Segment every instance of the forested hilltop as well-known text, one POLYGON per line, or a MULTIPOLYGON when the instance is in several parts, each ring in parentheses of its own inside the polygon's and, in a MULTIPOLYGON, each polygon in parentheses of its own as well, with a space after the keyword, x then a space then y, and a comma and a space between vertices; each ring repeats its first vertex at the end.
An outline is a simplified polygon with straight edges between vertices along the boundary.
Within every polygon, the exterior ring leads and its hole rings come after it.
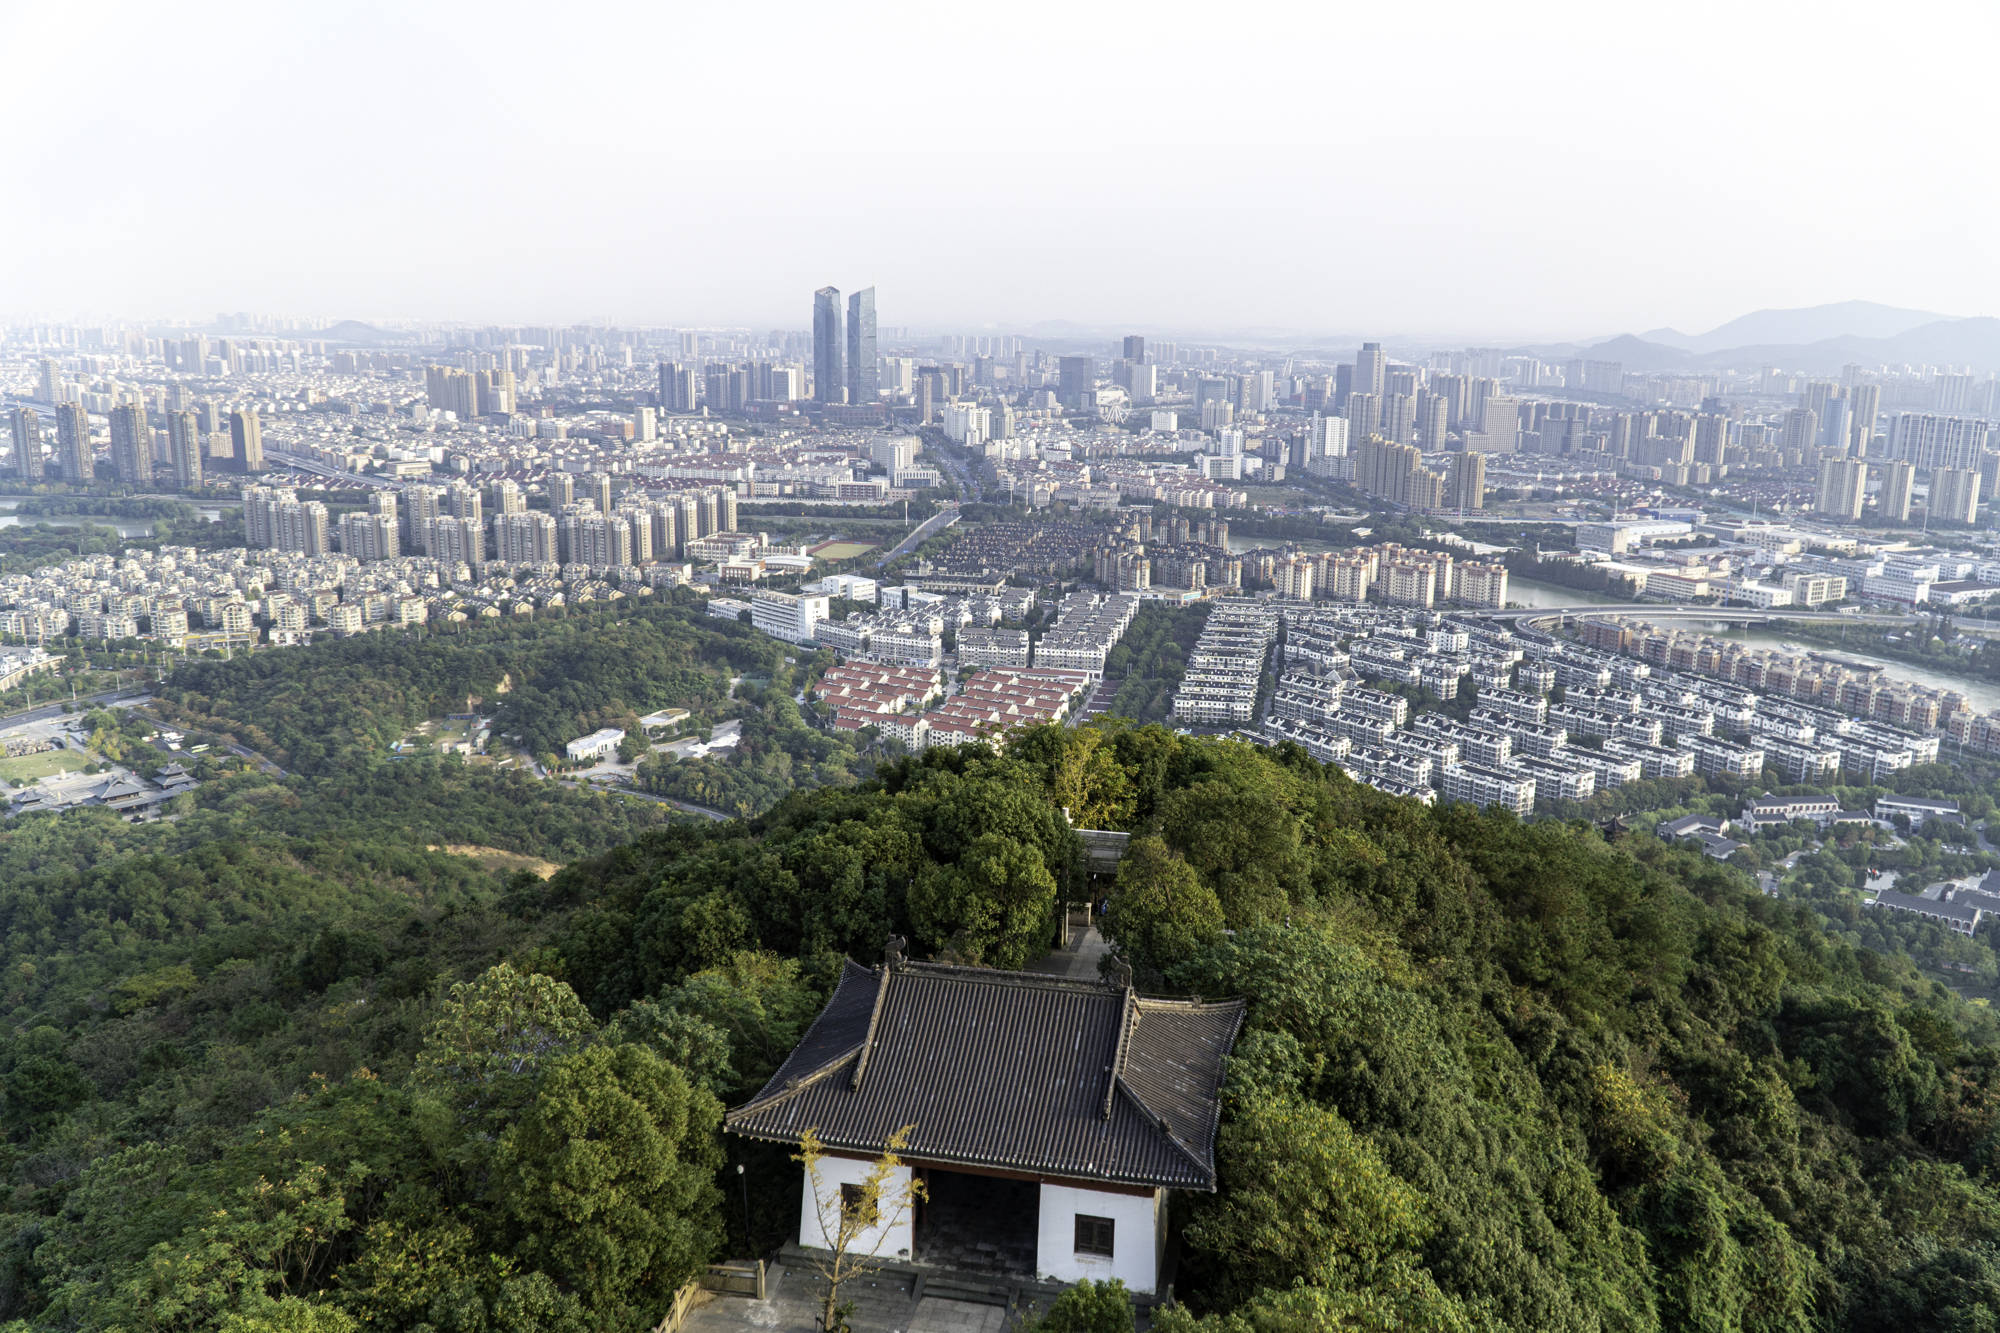
POLYGON ((291 780, 232 778, 180 824, 133 830, 108 818, 32 816, 0 831, 0 1171, 0 1325, 103 1330, 643 1330, 704 1260, 777 1243, 797 1220, 797 1170, 780 1150, 720 1137, 720 1112, 766 1080, 818 1010, 843 954, 871 960, 894 932, 924 955, 1015 967, 1041 952, 1060 896, 1081 890, 1077 825, 1132 831, 1107 924, 1153 990, 1246 999, 1249 1021, 1228 1069, 1217 1194, 1177 1199, 1182 1307, 1155 1319, 1173 1333, 1327 1329, 1983 1329, 2000 1313, 1996 1024, 1902 960, 1844 944, 1808 907, 1758 896, 1742 873, 1652 839, 1391 799, 1285 746, 1275 750, 1115 725, 1024 733, 1002 757, 973 746, 885 763, 866 781, 793 794, 756 820, 646 827, 647 813, 544 783, 429 761, 291 780), (450 839, 541 857, 566 841, 579 860, 545 880, 432 849, 450 839), (748 1238, 732 1179, 741 1162, 752 1187, 748 1238))

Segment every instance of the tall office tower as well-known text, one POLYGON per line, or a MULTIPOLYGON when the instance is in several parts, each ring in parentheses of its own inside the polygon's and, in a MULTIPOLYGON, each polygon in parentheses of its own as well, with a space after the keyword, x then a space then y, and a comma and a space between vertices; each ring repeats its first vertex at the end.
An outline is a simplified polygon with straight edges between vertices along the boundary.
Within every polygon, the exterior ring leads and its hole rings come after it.
POLYGON ((253 407, 231 411, 229 422, 231 445, 231 459, 234 471, 247 475, 264 471, 264 455, 259 414, 253 407))
POLYGON ((1127 335, 1123 337, 1122 352, 1123 359, 1134 364, 1144 364, 1146 360, 1146 338, 1141 335, 1127 335))
POLYGON ((1485 487, 1485 457, 1482 453, 1466 452, 1453 455, 1448 478, 1446 506, 1462 512, 1482 510, 1485 487))
POLYGON ((554 517, 548 513, 524 511, 497 515, 492 519, 496 558, 500 563, 511 566, 553 564, 559 559, 558 526, 554 517))
POLYGON ((60 402, 67 396, 64 392, 59 367, 53 358, 42 358, 39 363, 39 390, 41 401, 54 405, 60 402))
POLYGON ((1095 405, 1096 378, 1096 365, 1094 356, 1062 356, 1058 363, 1058 396, 1061 406, 1067 410, 1087 409, 1095 405))
POLYGON ((63 480, 73 484, 86 483, 94 479, 94 464, 87 413, 81 403, 66 402, 57 404, 56 413, 59 458, 63 480))
POLYGON ((31 407, 16 407, 12 421, 14 432, 14 475, 25 481, 40 481, 42 477, 42 415, 31 407))
POLYGON ((1861 517, 1865 488, 1867 465, 1858 459, 1837 457, 1824 460, 1821 465, 1816 511, 1823 516, 1840 521, 1853 521, 1861 517))
POLYGON ((1979 477, 1976 471, 1970 469, 1944 468, 1933 472, 1930 479, 1928 522, 1969 525, 1975 522, 1979 495, 1979 477))
POLYGON ((1348 396, 1346 409, 1350 438, 1357 443, 1367 440, 1381 432, 1380 397, 1373 393, 1356 391, 1348 396))
POLYGON ((1803 455, 1815 449, 1818 436, 1818 415, 1808 407, 1789 410, 1784 416, 1780 444, 1780 448, 1789 453, 1795 452, 1803 455))
POLYGON ((1915 469, 1908 461, 1894 460, 1882 465, 1880 490, 1878 497, 1878 513, 1884 520, 1907 523, 1910 513, 1915 469))
POLYGON ((1448 445, 1448 403, 1441 395, 1427 392, 1420 401, 1418 412, 1418 427, 1421 437, 1420 443, 1426 451, 1443 451, 1448 445))
POLYGON ((501 515, 525 512, 527 507, 525 495, 518 484, 511 480, 500 480, 493 484, 493 501, 496 512, 501 515))
POLYGON ((1352 392, 1372 394, 1379 400, 1386 391, 1386 358, 1380 343, 1363 343, 1356 358, 1352 388, 1352 392))
POLYGON ((1831 397, 1818 410, 1820 414, 1818 448, 1843 453, 1850 451, 1852 444, 1852 403, 1844 397, 1831 397))
POLYGON ((1158 397, 1158 368, 1150 364, 1140 363, 1130 363, 1127 368, 1128 388, 1133 404, 1145 404, 1153 402, 1158 397))
POLYGON ((1415 442, 1416 416, 1416 401, 1413 396, 1401 394, 1391 394, 1384 400, 1382 430, 1385 437, 1397 443, 1410 444, 1415 442))
POLYGON ((1872 453, 1880 407, 1880 385, 1873 383, 1858 383, 1849 388, 1847 392, 1851 405, 1851 427, 1853 438, 1853 453, 1857 456, 1865 456, 1872 453))
POLYGON ((110 413, 111 460, 121 482, 129 486, 141 486, 149 484, 152 478, 152 443, 144 405, 129 402, 115 405, 110 413))
POLYGON ((822 404, 835 404, 843 401, 845 378, 843 371, 842 316, 839 289, 829 286, 816 290, 813 304, 814 400, 822 404))
POLYGON ((847 397, 850 404, 871 405, 880 398, 880 379, 877 349, 877 321, 874 287, 851 293, 848 304, 846 338, 846 373, 847 397))
POLYGON ((205 481, 205 461, 197 414, 188 409, 169 413, 167 420, 170 452, 177 490, 187 492, 201 490, 205 481))

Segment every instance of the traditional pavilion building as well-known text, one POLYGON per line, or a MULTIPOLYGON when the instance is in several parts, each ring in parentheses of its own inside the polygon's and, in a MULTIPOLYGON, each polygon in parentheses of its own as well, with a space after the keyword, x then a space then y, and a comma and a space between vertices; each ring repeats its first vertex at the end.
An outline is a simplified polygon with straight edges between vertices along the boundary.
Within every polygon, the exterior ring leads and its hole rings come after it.
POLYGON ((1243 1005, 1137 996, 1125 976, 1105 982, 905 961, 895 940, 879 968, 848 964, 824 1011, 760 1094, 727 1116, 726 1128, 744 1137, 794 1144, 811 1128, 827 1150, 817 1179, 803 1180, 800 1245, 825 1249, 817 1200, 864 1179, 892 1133, 911 1125, 899 1187, 913 1174, 925 1184, 927 1200, 860 1239, 857 1248, 887 1259, 1041 1275, 1061 1282, 1119 1278, 1135 1293, 1157 1293, 1164 1256, 1167 1191, 1215 1189, 1214 1151, 1223 1065, 1241 1026, 1243 1005))

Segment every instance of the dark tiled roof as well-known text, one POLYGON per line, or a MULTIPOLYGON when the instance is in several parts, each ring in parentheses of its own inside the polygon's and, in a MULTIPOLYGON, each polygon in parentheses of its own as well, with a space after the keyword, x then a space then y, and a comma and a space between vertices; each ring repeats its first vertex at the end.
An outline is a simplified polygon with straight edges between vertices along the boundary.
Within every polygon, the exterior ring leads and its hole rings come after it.
POLYGON ((1102 984, 1037 975, 916 963, 867 970, 850 962, 821 1017, 757 1097, 728 1114, 727 1128, 746 1137, 793 1143, 810 1127, 830 1149, 877 1153, 894 1130, 914 1126, 904 1156, 914 1160, 1155 1187, 1212 1189, 1222 1067, 1242 1021, 1242 1004, 1145 999, 1102 984))

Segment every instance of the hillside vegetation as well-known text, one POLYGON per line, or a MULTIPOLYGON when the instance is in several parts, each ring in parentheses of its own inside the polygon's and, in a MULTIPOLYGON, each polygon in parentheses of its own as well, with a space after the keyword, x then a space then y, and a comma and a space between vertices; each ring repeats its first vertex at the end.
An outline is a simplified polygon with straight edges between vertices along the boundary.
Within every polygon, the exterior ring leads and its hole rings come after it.
POLYGON ((431 763, 353 780, 351 835, 330 789, 250 779, 209 799, 210 838, 34 819, 0 833, 0 1171, 0 1324, 104 1330, 634 1330, 657 1321, 669 1293, 711 1256, 777 1243, 797 1221, 797 1170, 780 1150, 721 1138, 719 1112, 765 1080, 817 1012, 843 953, 871 961, 892 932, 923 954, 1015 967, 1043 950, 1060 896, 1085 892, 1066 807, 1080 825, 1133 831, 1107 924, 1154 990, 1246 999, 1249 1019, 1228 1072, 1216 1194, 1176 1200, 1182 1307, 1156 1317, 1172 1333, 1327 1329, 1984 1329, 2000 1310, 1994 1022, 1900 960, 1844 945, 1806 908, 1757 896, 1738 872, 1640 836, 1609 844, 1589 828, 1421 806, 1356 785, 1298 752, 1115 726, 1028 732, 1002 757, 972 746, 885 764, 869 781, 794 794, 754 821, 631 829, 549 878, 497 875, 427 844, 472 843, 535 856, 584 837, 602 805, 534 804, 510 836, 477 779, 431 763), (394 808, 466 809, 466 829, 395 829, 394 808), (743 1236, 735 1164, 748 1167, 752 1235, 743 1236))

